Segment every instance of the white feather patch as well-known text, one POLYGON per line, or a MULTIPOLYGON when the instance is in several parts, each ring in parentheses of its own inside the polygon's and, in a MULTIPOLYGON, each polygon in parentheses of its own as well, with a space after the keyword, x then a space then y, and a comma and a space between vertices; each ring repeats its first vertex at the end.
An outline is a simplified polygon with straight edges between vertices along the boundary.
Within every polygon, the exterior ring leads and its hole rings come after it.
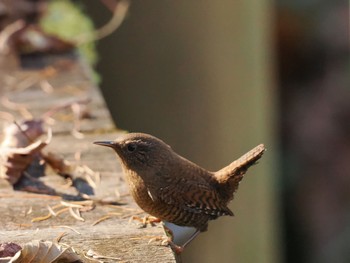
POLYGON ((152 200, 153 201, 155 201, 149 189, 147 189, 147 192, 149 196, 152 200))

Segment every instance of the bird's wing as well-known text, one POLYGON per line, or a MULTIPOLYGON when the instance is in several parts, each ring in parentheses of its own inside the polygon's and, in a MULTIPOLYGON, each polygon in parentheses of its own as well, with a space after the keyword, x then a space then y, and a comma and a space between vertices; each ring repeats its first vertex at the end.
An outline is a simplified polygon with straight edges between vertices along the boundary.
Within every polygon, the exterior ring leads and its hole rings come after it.
POLYGON ((192 213, 203 213, 211 216, 214 218, 224 215, 233 215, 232 211, 223 204, 221 203, 219 198, 214 188, 207 184, 202 184, 194 181, 190 181, 186 180, 186 182, 181 181, 174 184, 170 184, 164 187, 159 188, 157 195, 161 200, 167 204, 181 206, 181 208, 192 213))

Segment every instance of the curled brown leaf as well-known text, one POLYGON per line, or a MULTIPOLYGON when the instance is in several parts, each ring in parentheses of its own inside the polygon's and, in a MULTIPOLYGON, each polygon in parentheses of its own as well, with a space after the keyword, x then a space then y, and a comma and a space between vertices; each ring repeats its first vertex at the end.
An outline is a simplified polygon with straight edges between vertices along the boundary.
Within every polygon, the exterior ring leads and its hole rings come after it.
POLYGON ((27 167, 31 164, 35 157, 47 144, 46 142, 38 141, 33 143, 26 147, 22 148, 3 148, 5 147, 0 148, 0 178, 4 178, 12 185, 16 183, 20 178, 27 167))
POLYGON ((6 179, 9 183, 13 185, 20 179, 24 172, 30 165, 39 156, 41 151, 51 140, 51 131, 48 132, 48 137, 46 141, 37 140, 44 132, 42 121, 32 120, 26 120, 19 124, 17 123, 12 124, 5 128, 3 141, 0 145, 0 178, 6 179))

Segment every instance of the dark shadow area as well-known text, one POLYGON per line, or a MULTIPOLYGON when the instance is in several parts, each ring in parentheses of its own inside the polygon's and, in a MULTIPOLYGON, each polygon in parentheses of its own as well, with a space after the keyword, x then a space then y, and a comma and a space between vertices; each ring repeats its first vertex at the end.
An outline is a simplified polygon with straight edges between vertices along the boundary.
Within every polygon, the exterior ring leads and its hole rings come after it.
POLYGON ((349 38, 349 5, 343 1, 320 1, 309 3, 290 1, 277 1, 276 34, 277 38, 278 70, 280 115, 281 159, 283 181, 284 225, 287 262, 350 262, 350 231, 349 227, 350 177, 350 131, 349 121, 350 117, 349 38))

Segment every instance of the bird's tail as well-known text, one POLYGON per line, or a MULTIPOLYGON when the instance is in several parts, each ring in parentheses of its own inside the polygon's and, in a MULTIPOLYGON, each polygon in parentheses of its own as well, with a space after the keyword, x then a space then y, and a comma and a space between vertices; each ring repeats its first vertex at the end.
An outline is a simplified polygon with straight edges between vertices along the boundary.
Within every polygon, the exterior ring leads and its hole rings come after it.
POLYGON ((239 183, 250 166, 254 165, 261 157, 266 150, 263 144, 260 144, 238 159, 222 169, 216 172, 215 171, 215 176, 221 188, 223 188, 221 192, 227 193, 227 197, 228 201, 233 198, 233 193, 237 190, 239 183))

